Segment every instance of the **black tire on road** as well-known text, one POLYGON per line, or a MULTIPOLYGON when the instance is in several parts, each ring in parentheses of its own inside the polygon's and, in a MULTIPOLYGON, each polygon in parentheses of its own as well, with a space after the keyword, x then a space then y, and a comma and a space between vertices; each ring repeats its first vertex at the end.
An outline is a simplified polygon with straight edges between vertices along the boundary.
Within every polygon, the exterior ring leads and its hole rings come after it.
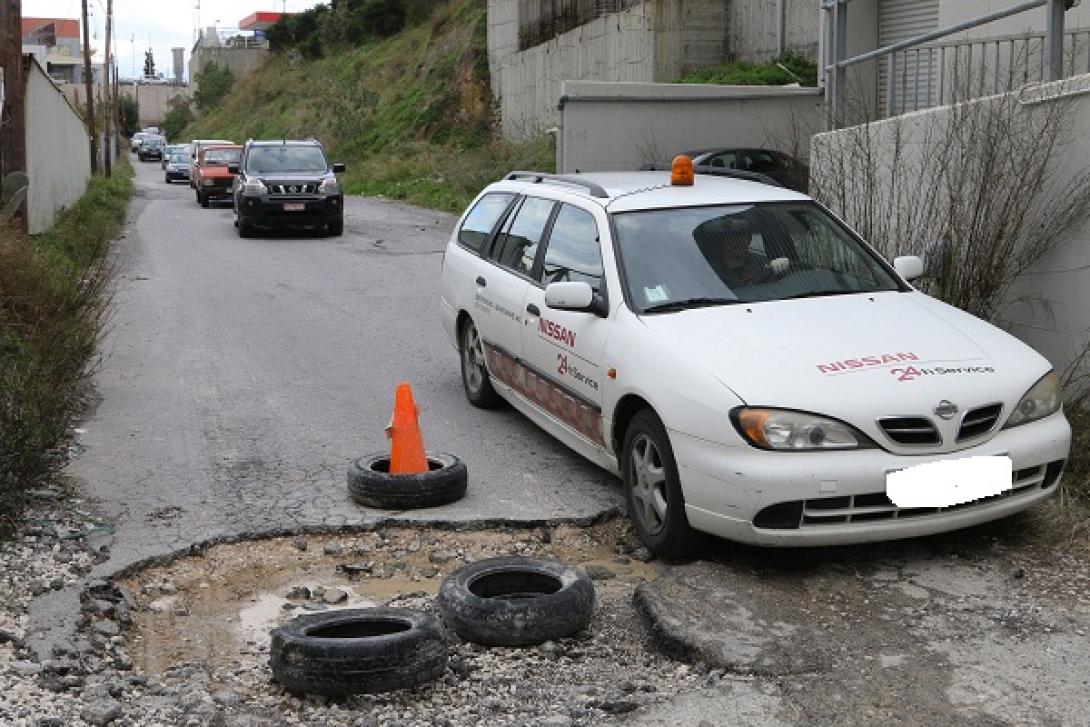
POLYGON ((169 174, 164 174, 164 179, 165 183, 170 184, 172 180, 169 174))
POLYGON ((467 470, 464 462, 454 455, 442 453, 427 454, 430 471, 419 474, 389 474, 389 453, 378 453, 362 457, 351 464, 347 472, 348 490, 351 499, 362 505, 381 509, 400 510, 423 508, 448 504, 464 497, 467 489, 467 470))
POLYGON ((681 557, 687 554, 694 544, 694 536, 685 513, 685 505, 676 464, 666 429, 657 415, 651 409, 644 409, 634 416, 625 432, 621 466, 622 479, 626 487, 629 515, 642 542, 655 554, 666 557, 681 557))
POLYGON ((328 223, 328 234, 331 236, 340 236, 343 234, 344 226, 343 219, 337 221, 328 223))
POLYGON ((394 608, 371 608, 342 610, 303 615, 272 631, 270 663, 274 678, 290 692, 335 696, 351 694, 385 692, 412 687, 438 679, 446 669, 448 654, 444 629, 438 619, 426 613, 394 608))
POLYGON ((468 402, 475 407, 485 409, 497 408, 503 402, 491 383, 490 375, 486 365, 483 342, 473 320, 467 317, 459 330, 459 348, 463 386, 468 402))
POLYGON ((583 571, 559 561, 519 556, 506 556, 473 562, 458 569, 443 581, 437 598, 445 623, 466 641, 495 646, 528 646, 571 635, 583 629, 590 622, 594 607, 594 589, 591 580, 583 571))
POLYGON ((252 223, 246 222, 240 218, 236 220, 237 233, 240 238, 248 238, 253 236, 254 230, 252 223))
POLYGON ((203 208, 208 208, 210 205, 210 199, 208 194, 202 194, 198 191, 198 200, 200 204, 203 208))

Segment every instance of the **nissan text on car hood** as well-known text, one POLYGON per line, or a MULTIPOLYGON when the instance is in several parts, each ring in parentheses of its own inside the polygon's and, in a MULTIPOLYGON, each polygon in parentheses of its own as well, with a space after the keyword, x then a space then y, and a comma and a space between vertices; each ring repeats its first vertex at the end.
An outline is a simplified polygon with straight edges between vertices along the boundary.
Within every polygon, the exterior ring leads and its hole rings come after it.
POLYGON ((981 401, 991 398, 1012 408, 1026 391, 1026 371, 1036 371, 1037 379, 1051 369, 1047 361, 1033 350, 999 330, 955 308, 916 292, 880 292, 865 294, 764 302, 744 305, 696 309, 667 316, 646 314, 639 320, 667 345, 684 346, 691 356, 747 404, 785 406, 822 413, 856 414, 849 423, 865 429, 878 413, 926 411, 943 399, 981 401), (773 343, 768 336, 770 330, 778 331, 773 343))

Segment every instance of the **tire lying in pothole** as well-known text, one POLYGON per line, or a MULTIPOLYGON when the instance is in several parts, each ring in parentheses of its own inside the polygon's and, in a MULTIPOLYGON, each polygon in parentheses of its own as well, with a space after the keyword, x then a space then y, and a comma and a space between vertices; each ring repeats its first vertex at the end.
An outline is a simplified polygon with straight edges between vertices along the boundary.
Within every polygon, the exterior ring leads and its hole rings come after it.
POLYGON ((351 498, 361 505, 382 509, 400 510, 430 507, 448 504, 464 497, 467 489, 467 470, 463 461, 453 455, 443 453, 427 454, 429 471, 418 474, 391 474, 389 470, 390 458, 388 453, 378 453, 359 458, 352 463, 348 470, 348 491, 351 498))
POLYGON ((528 646, 571 635, 583 629, 590 622, 594 607, 594 586, 584 571, 559 561, 518 556, 506 556, 473 562, 456 570, 442 582, 437 600, 445 622, 463 639, 480 644, 496 646, 528 646))
POLYGON ((270 663, 274 678, 290 692, 334 696, 363 693, 378 693, 410 688, 439 678, 446 669, 448 655, 444 628, 435 616, 406 609, 390 608, 345 609, 343 610, 303 615, 272 631, 270 663))

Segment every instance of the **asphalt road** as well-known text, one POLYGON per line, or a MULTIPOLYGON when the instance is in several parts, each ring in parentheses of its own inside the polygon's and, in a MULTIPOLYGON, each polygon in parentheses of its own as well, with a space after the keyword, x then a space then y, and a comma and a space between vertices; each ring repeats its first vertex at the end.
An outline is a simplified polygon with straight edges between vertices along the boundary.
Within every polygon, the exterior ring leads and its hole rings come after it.
POLYGON ((135 163, 137 191, 125 233, 115 246, 116 292, 100 370, 93 380, 100 402, 83 426, 70 470, 116 528, 107 573, 130 562, 219 535, 286 527, 355 524, 391 513, 364 510, 346 497, 346 469, 352 458, 389 447, 383 429, 390 419, 396 383, 407 380, 414 387, 427 449, 455 453, 467 462, 470 480, 468 497, 453 505, 406 515, 449 520, 562 518, 595 515, 623 501, 619 481, 565 449, 512 409, 488 413, 472 408, 463 397, 457 352, 443 333, 438 314, 441 255, 456 218, 385 200, 347 198, 344 237, 281 233, 244 241, 237 236, 229 203, 202 210, 187 184, 165 184, 158 163, 135 163))

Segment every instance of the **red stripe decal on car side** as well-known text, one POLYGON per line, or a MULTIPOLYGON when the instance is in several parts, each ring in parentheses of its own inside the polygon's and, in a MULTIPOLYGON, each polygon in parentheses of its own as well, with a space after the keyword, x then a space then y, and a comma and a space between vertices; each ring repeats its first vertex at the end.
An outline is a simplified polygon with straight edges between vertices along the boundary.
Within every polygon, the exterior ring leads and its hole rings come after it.
POLYGON ((602 430, 602 418, 600 409, 581 400, 552 381, 529 368, 507 352, 493 345, 485 343, 485 351, 488 368, 501 381, 535 404, 552 414, 577 431, 601 446, 605 446, 602 430))

